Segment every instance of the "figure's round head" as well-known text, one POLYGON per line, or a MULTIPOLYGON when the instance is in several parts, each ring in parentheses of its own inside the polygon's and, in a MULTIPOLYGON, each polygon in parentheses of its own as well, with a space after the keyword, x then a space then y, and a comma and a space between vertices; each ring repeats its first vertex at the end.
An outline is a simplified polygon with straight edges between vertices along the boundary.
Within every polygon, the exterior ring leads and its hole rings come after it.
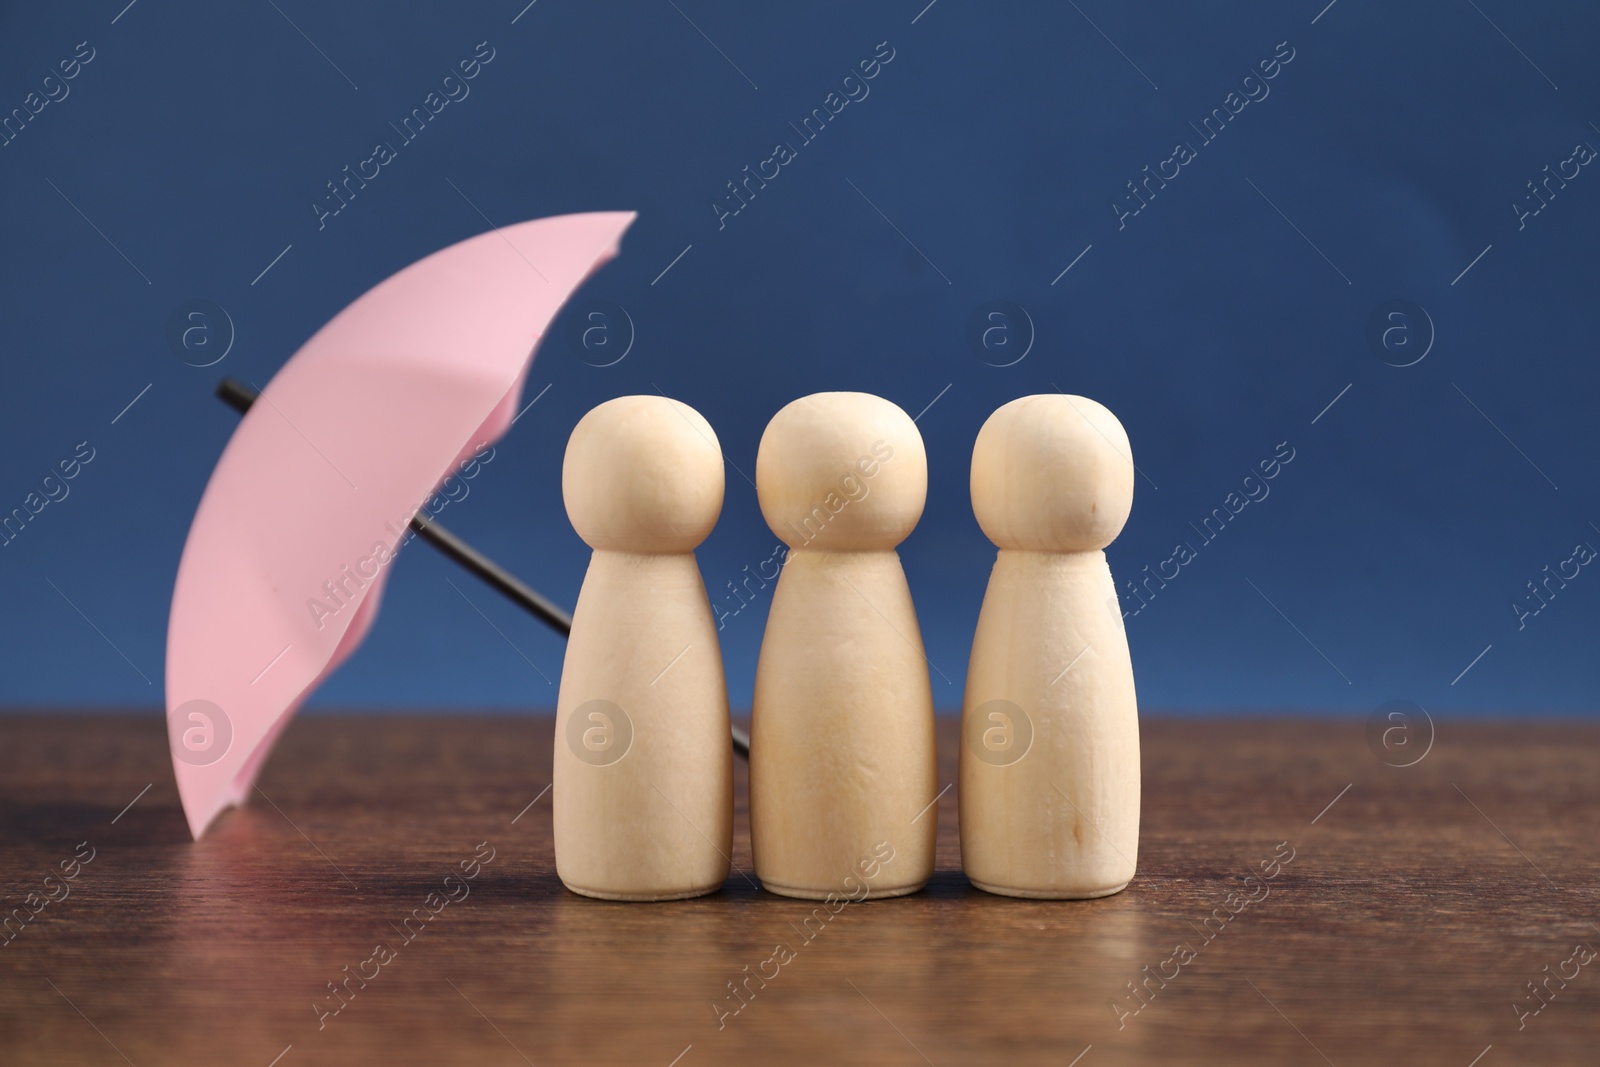
POLYGON ((1135 474, 1128 437, 1118 419, 1100 403, 1078 396, 1047 394, 1018 398, 995 411, 982 427, 974 447, 971 471, 971 493, 974 512, 985 534, 1000 548, 1065 552, 1090 551, 1106 548, 1121 531, 1131 510, 1135 474))
POLYGON ((590 410, 574 428, 565 453, 562 476, 563 496, 570 521, 581 538, 592 548, 635 553, 691 552, 711 531, 721 510, 724 491, 723 459, 718 441, 709 423, 690 406, 656 394, 615 398, 590 410))
POLYGON ((778 412, 767 425, 758 450, 756 480, 760 507, 771 530, 791 547, 833 551, 891 550, 911 532, 921 515, 926 498, 927 470, 925 446, 913 420, 897 405, 871 394, 848 392, 818 393, 793 401, 778 412))

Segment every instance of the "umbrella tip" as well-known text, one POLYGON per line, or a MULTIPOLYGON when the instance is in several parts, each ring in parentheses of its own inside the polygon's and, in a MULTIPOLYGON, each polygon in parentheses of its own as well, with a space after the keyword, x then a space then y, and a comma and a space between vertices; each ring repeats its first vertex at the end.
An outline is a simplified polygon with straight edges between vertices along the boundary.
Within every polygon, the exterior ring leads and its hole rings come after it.
POLYGON ((256 391, 244 383, 232 378, 224 377, 218 383, 215 390, 215 395, 237 411, 241 413, 248 411, 258 395, 256 391))

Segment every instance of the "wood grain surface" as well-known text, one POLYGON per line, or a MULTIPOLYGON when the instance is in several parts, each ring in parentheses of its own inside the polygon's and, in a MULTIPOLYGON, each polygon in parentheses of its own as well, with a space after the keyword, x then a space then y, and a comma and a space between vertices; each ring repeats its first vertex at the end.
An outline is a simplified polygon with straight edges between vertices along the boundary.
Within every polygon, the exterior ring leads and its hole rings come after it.
MULTIPOLYGON (((731 879, 718 895, 670 904, 612 904, 568 894, 554 874, 548 793, 553 722, 547 717, 314 717, 290 726, 250 807, 225 815, 203 842, 190 843, 178 805, 160 716, 14 715, 0 718, 0 899, 13 918, 0 954, 0 1063, 21 1064, 668 1064, 756 1063, 1111 1064, 1593 1064, 1600 1060, 1600 965, 1575 946, 1600 947, 1600 727, 1443 721, 1427 758, 1407 769, 1384 765, 1367 745, 1361 721, 1144 719, 1144 820, 1137 875, 1124 893, 1100 901, 1036 902, 988 896, 961 875, 952 788, 922 817, 939 819, 938 870, 926 891, 906 898, 822 906, 766 895, 752 879, 742 765, 731 879)), ((954 781, 956 724, 941 720, 939 783, 954 781)))

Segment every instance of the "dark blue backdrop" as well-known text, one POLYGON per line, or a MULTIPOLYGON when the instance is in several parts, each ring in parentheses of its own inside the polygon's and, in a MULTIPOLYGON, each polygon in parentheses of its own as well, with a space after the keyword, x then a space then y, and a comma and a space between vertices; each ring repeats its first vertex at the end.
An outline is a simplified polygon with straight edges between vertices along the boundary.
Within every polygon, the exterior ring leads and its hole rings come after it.
MULTIPOLYGON (((532 369, 529 397, 548 389, 445 520, 554 598, 574 601, 587 557, 560 505, 559 458, 574 422, 604 398, 659 389, 706 414, 730 458, 724 516, 699 556, 712 595, 773 552, 747 474, 765 421, 791 397, 830 388, 875 391, 919 416, 933 473, 924 521, 903 548, 942 708, 958 708, 968 646, 993 552, 971 516, 966 483, 971 444, 985 416, 1009 398, 1056 388, 1101 399, 1124 420, 1141 474, 1130 524, 1108 554, 1119 579, 1178 575, 1124 600, 1142 704, 1158 709, 1367 709, 1396 697, 1447 710, 1589 711, 1600 676, 1600 577, 1583 563, 1598 545, 1594 239, 1600 208, 1594 8, 1455 0, 1398 7, 1351 0, 1213 5, 826 3, 760 9, 719 0, 600 5, 551 0, 429 5, 98 1, 14 6, 0 16, 3 391, 0 395, 0 511, 61 493, 0 548, 0 703, 71 706, 159 704, 169 591, 191 514, 236 418, 210 395, 221 374, 261 382, 345 303, 408 262, 496 223, 598 208, 641 212, 622 249, 553 327, 532 369), (194 298, 225 308, 237 334, 225 360, 201 370, 180 361, 166 335, 169 315, 194 298), (327 188, 432 92, 456 96, 335 216, 327 188), (625 309, 636 336, 625 359, 606 367, 628 330, 612 309, 611 349, 570 343, 571 324, 603 302, 625 309), (1294 456, 1247 504, 1245 475, 1281 448, 1294 456), (774 176, 738 211, 727 186, 748 168, 774 176), (473 54, 493 55, 469 83, 443 79, 473 54), (43 483, 64 459, 76 478, 43 483)), ((414 545, 399 564, 376 633, 316 701, 325 706, 553 706, 560 662, 563 642, 486 590, 463 584, 503 637, 446 583, 452 566, 414 545)), ((723 637, 733 703, 747 706, 770 590, 727 622, 723 637)))

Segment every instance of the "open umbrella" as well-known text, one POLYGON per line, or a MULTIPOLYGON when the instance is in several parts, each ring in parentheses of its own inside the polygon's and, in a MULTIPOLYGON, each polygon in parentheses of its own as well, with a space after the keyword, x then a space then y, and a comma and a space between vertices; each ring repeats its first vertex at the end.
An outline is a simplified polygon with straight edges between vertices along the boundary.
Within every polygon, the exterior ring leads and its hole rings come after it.
POLYGON ((269 382, 243 419, 212 475, 189 532, 174 589, 167 646, 166 694, 169 734, 177 783, 191 831, 197 840, 220 811, 244 801, 281 730, 308 695, 357 647, 370 628, 394 554, 416 512, 458 462, 502 435, 513 421, 533 347, 566 299, 597 266, 613 256, 632 212, 563 215, 498 229, 455 244, 404 268, 357 299, 321 328, 269 382))

